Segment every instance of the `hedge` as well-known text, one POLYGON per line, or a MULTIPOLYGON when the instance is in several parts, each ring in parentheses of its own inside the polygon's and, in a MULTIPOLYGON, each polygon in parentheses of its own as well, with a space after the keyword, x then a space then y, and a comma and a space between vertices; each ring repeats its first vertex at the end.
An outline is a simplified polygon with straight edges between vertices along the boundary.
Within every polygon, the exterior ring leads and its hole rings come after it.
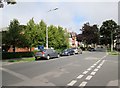
POLYGON ((33 57, 34 55, 34 53, 32 52, 2 52, 2 59, 12 59, 16 58, 29 57, 33 57))

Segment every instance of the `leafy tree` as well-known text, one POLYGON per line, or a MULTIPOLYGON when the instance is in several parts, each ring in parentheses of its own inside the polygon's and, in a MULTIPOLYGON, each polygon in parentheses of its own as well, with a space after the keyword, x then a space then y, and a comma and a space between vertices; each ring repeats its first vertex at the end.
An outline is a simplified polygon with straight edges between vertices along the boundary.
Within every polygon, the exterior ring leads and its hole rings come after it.
POLYGON ((49 42, 49 47, 53 47, 53 48, 61 50, 66 48, 69 47, 68 36, 67 32, 66 34, 65 31, 62 27, 58 26, 58 27, 51 25, 48 27, 48 42, 49 40, 48 44, 49 42))
POLYGON ((118 27, 116 22, 112 20, 107 20, 103 22, 101 27, 100 28, 100 34, 102 37, 100 40, 101 44, 107 44, 105 45, 110 44, 111 44, 111 36, 112 38, 113 39, 115 39, 115 34, 117 27, 118 27), (112 36, 113 36, 114 37, 112 37, 112 36))
POLYGON ((21 31, 22 31, 20 27, 19 21, 17 19, 13 19, 13 21, 11 21, 9 26, 8 31, 2 33, 3 38, 2 39, 2 44, 8 46, 12 46, 13 48, 14 53, 15 51, 15 47, 23 47, 21 46, 25 44, 21 41, 25 41, 22 39, 24 39, 22 35, 21 36, 21 31))
POLYGON ((47 26, 43 20, 41 20, 38 25, 38 30, 37 31, 38 35, 36 39, 37 39, 37 44, 35 45, 41 45, 46 46, 46 28, 47 26))
POLYGON ((37 33, 36 29, 37 31, 37 26, 34 21, 33 18, 30 20, 29 21, 27 24, 27 26, 25 32, 26 40, 28 41, 28 45, 30 48, 30 52, 31 50, 31 49, 34 45, 35 47, 36 41, 35 42, 37 34, 37 33))
MULTIPOLYGON (((94 44, 98 43, 99 37, 98 38, 99 34, 98 36, 99 33, 97 25, 90 26, 90 25, 91 24, 88 23, 84 24, 84 25, 81 30, 82 31, 82 40, 86 45, 94 43, 92 44, 94 44)), ((80 40, 81 40, 81 39, 77 39, 80 40)))

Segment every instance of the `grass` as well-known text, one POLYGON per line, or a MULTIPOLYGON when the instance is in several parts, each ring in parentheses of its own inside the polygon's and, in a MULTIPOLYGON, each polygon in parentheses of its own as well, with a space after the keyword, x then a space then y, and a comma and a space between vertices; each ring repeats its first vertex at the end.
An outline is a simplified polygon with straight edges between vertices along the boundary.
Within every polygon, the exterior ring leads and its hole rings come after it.
POLYGON ((113 51, 107 50, 108 54, 111 55, 120 55, 120 52, 116 51, 113 51))
POLYGON ((7 60, 7 62, 30 62, 35 61, 35 58, 33 57, 29 58, 27 58, 17 59, 7 60))

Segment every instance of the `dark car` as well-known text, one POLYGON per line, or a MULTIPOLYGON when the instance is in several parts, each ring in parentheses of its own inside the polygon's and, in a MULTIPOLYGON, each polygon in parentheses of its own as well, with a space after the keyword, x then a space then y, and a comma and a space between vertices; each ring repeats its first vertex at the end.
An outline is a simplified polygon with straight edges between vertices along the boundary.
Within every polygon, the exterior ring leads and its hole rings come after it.
POLYGON ((96 51, 95 48, 91 47, 90 48, 89 46, 88 51, 96 51))
POLYGON ((60 54, 63 56, 68 56, 76 54, 75 53, 73 49, 66 49, 60 54))
POLYGON ((40 58, 46 58, 48 60, 51 58, 57 57, 58 59, 60 56, 58 52, 57 52, 53 49, 44 49, 44 50, 37 52, 36 51, 35 58, 36 60, 40 58))

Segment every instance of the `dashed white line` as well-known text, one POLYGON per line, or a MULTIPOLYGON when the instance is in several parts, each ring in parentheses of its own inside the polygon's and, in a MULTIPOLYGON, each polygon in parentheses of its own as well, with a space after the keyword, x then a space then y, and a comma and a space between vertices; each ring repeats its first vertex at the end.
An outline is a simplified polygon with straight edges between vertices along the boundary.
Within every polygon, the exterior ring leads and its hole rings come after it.
POLYGON ((94 69, 94 71, 98 71, 100 69, 94 69))
POLYGON ((86 86, 87 82, 84 81, 78 86, 82 87, 86 86))
POLYGON ((66 85, 69 86, 73 86, 77 81, 78 80, 74 80, 72 81, 68 84, 66 85))
POLYGON ((91 72, 91 75, 95 75, 97 73, 95 72, 91 72))
POLYGON ((83 74, 87 74, 88 72, 89 71, 84 71, 83 74))
POLYGON ((96 66, 97 64, 96 63, 92 66, 96 66))
POLYGON ((102 63, 98 65, 100 66, 104 65, 102 64, 102 63))
POLYGON ((90 67, 92 68, 96 67, 94 66, 94 65, 90 67))
POLYGON ((93 76, 90 75, 86 77, 86 80, 90 80, 93 76))
POLYGON ((87 70, 89 71, 93 68, 89 68, 87 70))
POLYGON ((101 66, 97 66, 97 68, 101 68, 101 66))
POLYGON ((81 79, 84 75, 80 75, 76 78, 78 79, 81 79))

